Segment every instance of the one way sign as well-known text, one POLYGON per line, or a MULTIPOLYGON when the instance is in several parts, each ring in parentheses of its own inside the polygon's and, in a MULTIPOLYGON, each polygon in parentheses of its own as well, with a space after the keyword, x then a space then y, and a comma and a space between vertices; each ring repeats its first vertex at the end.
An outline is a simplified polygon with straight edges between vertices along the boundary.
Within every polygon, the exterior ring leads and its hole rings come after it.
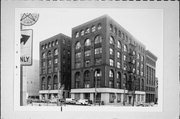
POLYGON ((25 30, 21 30, 21 35, 20 42, 21 46, 20 59, 21 65, 32 65, 32 41, 33 33, 32 29, 23 29, 25 30))

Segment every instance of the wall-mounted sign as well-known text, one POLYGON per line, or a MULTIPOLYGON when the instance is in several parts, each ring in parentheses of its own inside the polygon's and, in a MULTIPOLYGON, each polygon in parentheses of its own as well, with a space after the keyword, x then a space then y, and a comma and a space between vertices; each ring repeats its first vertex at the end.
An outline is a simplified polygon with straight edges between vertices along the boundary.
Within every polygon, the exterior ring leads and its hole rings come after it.
POLYGON ((32 65, 32 46, 33 34, 33 30, 31 29, 23 29, 25 30, 21 30, 21 35, 20 42, 21 46, 20 53, 20 59, 21 65, 32 65))

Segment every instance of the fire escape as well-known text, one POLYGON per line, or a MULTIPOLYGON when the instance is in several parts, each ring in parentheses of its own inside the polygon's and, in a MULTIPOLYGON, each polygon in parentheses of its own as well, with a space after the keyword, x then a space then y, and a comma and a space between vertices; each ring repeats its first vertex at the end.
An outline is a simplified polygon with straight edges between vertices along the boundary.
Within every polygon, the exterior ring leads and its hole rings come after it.
POLYGON ((132 104, 134 107, 135 95, 135 88, 136 74, 135 75, 136 71, 135 73, 136 65, 136 57, 135 53, 136 55, 135 51, 135 47, 137 47, 133 44, 130 44, 130 49, 128 55, 128 69, 129 77, 127 83, 128 95, 132 95, 133 99, 133 104, 132 104))

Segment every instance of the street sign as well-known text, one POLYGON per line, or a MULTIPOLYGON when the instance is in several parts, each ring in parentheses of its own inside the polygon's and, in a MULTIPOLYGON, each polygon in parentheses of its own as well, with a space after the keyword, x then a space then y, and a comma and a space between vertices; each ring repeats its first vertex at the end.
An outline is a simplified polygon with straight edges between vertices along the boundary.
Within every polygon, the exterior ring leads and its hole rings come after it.
POLYGON ((21 37, 20 42, 21 46, 20 53, 20 59, 21 65, 32 65, 32 44, 33 34, 33 30, 31 29, 23 29, 25 30, 21 30, 21 37))

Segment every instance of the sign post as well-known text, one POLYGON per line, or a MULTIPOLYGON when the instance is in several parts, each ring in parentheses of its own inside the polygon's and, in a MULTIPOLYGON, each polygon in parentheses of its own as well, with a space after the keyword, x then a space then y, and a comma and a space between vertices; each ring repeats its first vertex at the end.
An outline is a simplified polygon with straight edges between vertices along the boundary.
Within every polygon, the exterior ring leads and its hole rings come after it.
POLYGON ((26 91, 27 93, 26 87, 27 89, 26 81, 27 80, 23 79, 23 66, 31 66, 32 64, 32 41, 33 33, 32 29, 28 29, 24 30, 21 29, 20 48, 21 46, 20 55, 20 66, 21 64, 20 69, 21 67, 20 72, 21 72, 20 77, 20 105, 22 106, 26 104, 26 91))
POLYGON ((32 64, 32 48, 33 34, 33 30, 31 29, 23 29, 23 26, 31 26, 35 24, 38 20, 39 18, 39 14, 37 13, 23 13, 22 15, 21 13, 20 26, 21 34, 20 43, 21 47, 20 52, 20 66, 21 64, 20 69, 21 67, 20 71, 21 75, 20 73, 20 106, 23 106, 26 102, 25 98, 26 94, 25 96, 27 90, 26 79, 23 79, 23 66, 31 66, 32 64))

